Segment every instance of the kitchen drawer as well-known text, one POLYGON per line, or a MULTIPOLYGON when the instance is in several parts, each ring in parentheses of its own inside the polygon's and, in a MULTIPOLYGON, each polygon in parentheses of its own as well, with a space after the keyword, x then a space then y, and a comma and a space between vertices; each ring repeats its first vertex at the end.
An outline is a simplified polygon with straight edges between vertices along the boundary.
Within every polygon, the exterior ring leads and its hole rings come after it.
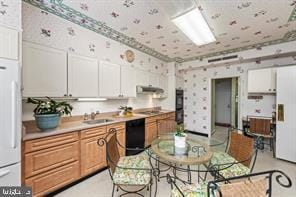
POLYGON ((63 166, 52 170, 27 179, 25 181, 25 185, 27 186, 31 186, 33 189, 33 195, 36 196, 44 196, 49 193, 58 189, 78 179, 79 179, 79 175, 80 171, 79 167, 79 163, 80 162, 76 161, 63 166))
POLYGON ((93 137, 99 135, 105 134, 106 132, 106 126, 101 126, 103 127, 99 127, 83 130, 81 132, 81 139, 83 139, 93 137))
POLYGON ((23 152, 27 153, 44 149, 54 147, 68 143, 78 141, 78 132, 72 132, 70 133, 59 135, 48 137, 27 141, 25 143, 25 151, 23 152))
POLYGON ((157 118, 157 116, 151 116, 153 117, 149 117, 145 119, 145 123, 147 124, 148 123, 156 122, 157 118))
POLYGON ((118 131, 119 130, 125 130, 125 123, 117 123, 115 124, 107 125, 107 131, 108 133, 109 129, 114 128, 118 131))
POLYGON ((79 143, 77 142, 73 142, 75 143, 70 143, 63 145, 46 149, 47 150, 42 150, 26 154, 25 155, 25 178, 26 178, 39 174, 43 172, 48 171, 53 169, 78 160, 79 158, 79 143))

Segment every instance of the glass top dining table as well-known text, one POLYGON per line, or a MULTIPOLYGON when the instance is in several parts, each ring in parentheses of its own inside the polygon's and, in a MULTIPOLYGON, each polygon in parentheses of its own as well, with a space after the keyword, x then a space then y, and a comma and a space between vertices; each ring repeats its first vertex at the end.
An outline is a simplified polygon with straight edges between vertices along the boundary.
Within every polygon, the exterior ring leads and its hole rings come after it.
POLYGON ((164 134, 166 135, 161 135, 157 138, 152 141, 151 145, 150 152, 156 155, 160 159, 164 162, 183 165, 197 165, 204 164, 210 161, 212 157, 214 152, 219 151, 225 151, 225 145, 223 149, 223 147, 225 140, 223 139, 217 139, 200 136, 189 134, 186 140, 186 148, 179 148, 175 146, 174 134, 164 134), (220 147, 217 145, 221 145, 220 147))

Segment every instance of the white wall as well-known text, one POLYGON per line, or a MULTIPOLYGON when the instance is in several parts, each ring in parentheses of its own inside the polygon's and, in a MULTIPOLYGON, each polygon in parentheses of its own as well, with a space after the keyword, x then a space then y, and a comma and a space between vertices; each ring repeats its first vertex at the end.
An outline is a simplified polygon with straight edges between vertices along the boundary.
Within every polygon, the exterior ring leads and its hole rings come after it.
POLYGON ((231 79, 226 79, 224 80, 216 80, 216 85, 215 89, 216 91, 215 95, 216 107, 216 117, 215 119, 217 123, 219 123, 230 124, 231 120, 231 107, 230 109, 231 103, 231 79))
MULTIPOLYGON (((239 77, 239 84, 240 88, 239 95, 240 99, 239 110, 239 127, 241 127, 241 123, 242 117, 249 115, 267 116, 271 116, 271 112, 275 110, 275 95, 267 95, 263 96, 263 100, 257 101, 247 99, 247 71, 250 69, 259 69, 259 68, 296 63, 293 57, 288 58, 274 59, 261 62, 259 65, 253 62, 228 66, 212 67, 207 69, 205 68, 196 70, 184 71, 184 77, 185 83, 184 87, 185 101, 185 127, 190 130, 207 134, 210 133, 211 121, 211 116, 210 81, 214 78, 220 78, 239 77)), ((194 66, 194 62, 192 62, 192 66, 194 66)))
MULTIPOLYGON (((22 4, 23 12, 23 40, 79 54, 92 57, 122 65, 131 65, 132 67, 142 69, 147 71, 166 75, 168 71, 166 63, 158 59, 131 48, 95 33, 80 26, 65 20, 57 16, 44 12, 37 8, 23 2, 22 4), (135 61, 130 64, 121 57, 127 49, 134 51, 135 55, 135 61), (74 30, 70 35, 69 29, 74 30), (44 33, 45 30, 48 33, 44 33)), ((169 103, 174 98, 162 99, 164 100, 153 99, 147 95, 140 95, 137 99, 115 100, 110 100, 102 102, 82 102, 70 101, 74 107, 73 114, 82 114, 86 112, 88 113, 92 111, 99 110, 102 112, 112 111, 116 111, 120 105, 129 105, 135 108, 142 108, 158 106, 163 104, 170 109, 174 107, 169 103)), ((23 120, 33 119, 32 114, 33 106, 24 103, 23 108, 23 120)), ((169 77, 169 83, 171 87, 172 74, 169 77)), ((168 65, 173 67, 171 72, 174 72, 175 68, 174 65, 168 65)), ((169 92, 170 97, 173 92, 169 92)))

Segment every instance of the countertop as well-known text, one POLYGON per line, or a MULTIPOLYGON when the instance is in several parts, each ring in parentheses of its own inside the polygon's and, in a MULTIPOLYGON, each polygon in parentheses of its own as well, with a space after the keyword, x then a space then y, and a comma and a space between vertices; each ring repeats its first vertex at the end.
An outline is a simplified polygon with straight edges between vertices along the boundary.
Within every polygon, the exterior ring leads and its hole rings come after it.
POLYGON ((147 115, 140 114, 134 113, 135 114, 131 117, 115 117, 109 113, 104 114, 100 114, 96 119, 109 119, 114 121, 103 123, 95 124, 91 124, 83 123, 83 119, 81 119, 82 116, 76 120, 68 121, 62 121, 58 127, 54 129, 46 131, 41 131, 34 126, 31 126, 33 121, 27 121, 27 123, 24 122, 22 140, 24 141, 29 140, 46 137, 76 131, 102 126, 113 124, 120 123, 132 120, 151 117, 168 113, 171 113, 175 111, 165 110, 161 110, 159 114, 147 115))

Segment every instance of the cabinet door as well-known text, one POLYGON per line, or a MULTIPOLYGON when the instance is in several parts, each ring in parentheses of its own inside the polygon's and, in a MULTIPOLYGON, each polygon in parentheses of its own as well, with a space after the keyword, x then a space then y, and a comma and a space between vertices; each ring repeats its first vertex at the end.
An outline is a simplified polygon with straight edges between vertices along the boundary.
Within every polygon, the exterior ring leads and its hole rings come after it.
POLYGON ((99 67, 99 93, 100 97, 119 97, 120 95, 120 65, 110 63, 101 61, 99 67))
POLYGON ((159 81, 160 81, 159 83, 161 88, 164 90, 164 94, 163 92, 162 97, 167 97, 168 95, 168 77, 166 76, 160 75, 159 81))
POLYGON ((123 97, 136 97, 136 73, 135 69, 125 66, 121 66, 121 93, 123 97))
POLYGON ((136 85, 144 86, 148 86, 149 84, 149 73, 145 71, 137 69, 136 72, 136 85))
POLYGON ((252 70, 248 71, 248 92, 251 93, 270 93, 274 92, 271 84, 274 83, 274 79, 272 83, 272 69, 268 68, 269 69, 252 70))
POLYGON ((23 96, 26 97, 42 97, 46 96, 55 97, 60 97, 67 96, 67 53, 64 51, 51 48, 29 43, 23 42, 23 83, 24 87, 23 96))
POLYGON ((0 26, 0 44, 1 42, 0 49, 0 57, 3 58, 18 60, 18 53, 19 49, 18 47, 19 39, 18 32, 15 30, 10 29, 0 26))
POLYGON ((151 122, 153 123, 149 123, 145 125, 145 146, 149 146, 152 143, 153 139, 157 137, 157 126, 156 122, 151 122))
POLYGON ((98 146, 97 141, 99 139, 105 137, 105 135, 101 135, 87 139, 81 140, 81 175, 83 176, 102 168, 106 166, 106 146, 102 147, 98 146))
POLYGON ((68 54, 68 92, 69 96, 78 97, 98 97, 99 95, 99 72, 98 63, 97 59, 91 58, 86 57, 73 54, 68 54))
POLYGON ((160 86, 159 81, 159 79, 160 75, 152 73, 148 73, 149 79, 149 86, 158 87, 160 86))
MULTIPOLYGON (((121 130, 117 131, 117 139, 121 146, 122 145, 124 147, 125 147, 126 143, 124 142, 126 141, 125 138, 125 130, 121 130)), ((120 156, 123 157, 121 156, 125 156, 125 148, 120 147, 119 145, 118 147, 120 156)))
POLYGON ((273 93, 274 92, 275 94, 276 90, 277 78, 277 69, 276 68, 272 68, 271 71, 271 87, 270 87, 273 93))
POLYGON ((45 196, 49 193, 58 189, 78 179, 79 179, 79 162, 77 161, 72 163, 71 163, 54 169, 50 171, 45 172, 27 179, 25 179, 25 185, 27 186, 31 186, 33 190, 33 196, 45 196))

